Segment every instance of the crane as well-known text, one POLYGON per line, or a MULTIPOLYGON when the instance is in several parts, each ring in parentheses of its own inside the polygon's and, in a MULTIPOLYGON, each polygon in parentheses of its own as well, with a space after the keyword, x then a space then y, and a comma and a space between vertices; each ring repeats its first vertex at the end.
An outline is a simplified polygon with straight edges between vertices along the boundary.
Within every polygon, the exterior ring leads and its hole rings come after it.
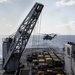
POLYGON ((34 28, 37 21, 42 10, 44 5, 43 5, 39 3, 35 3, 35 4, 29 13, 20 26, 17 31, 13 38, 11 37, 4 38, 6 39, 3 41, 3 69, 7 72, 15 72, 19 67, 19 65, 20 61, 19 61, 25 48, 27 43, 34 28))

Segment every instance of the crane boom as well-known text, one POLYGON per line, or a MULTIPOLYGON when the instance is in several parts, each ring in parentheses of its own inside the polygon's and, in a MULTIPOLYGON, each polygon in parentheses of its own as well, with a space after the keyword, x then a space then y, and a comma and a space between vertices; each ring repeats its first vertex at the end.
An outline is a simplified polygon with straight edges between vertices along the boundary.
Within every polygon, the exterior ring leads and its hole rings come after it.
MULTIPOLYGON (((39 3, 36 3, 33 7, 29 13, 20 26, 17 31, 13 39, 10 38, 9 40, 10 46, 9 46, 7 54, 3 55, 3 69, 7 70, 7 71, 11 70, 9 71, 13 71, 17 69, 18 67, 19 61, 22 54, 25 48, 28 41, 33 30, 36 23, 43 8, 43 5, 39 3), (14 69, 13 67, 14 65, 14 69)), ((4 43, 3 47, 3 51, 5 51, 5 47, 4 49, 5 45, 4 43)), ((6 43, 6 41, 2 42, 5 43, 6 43)))

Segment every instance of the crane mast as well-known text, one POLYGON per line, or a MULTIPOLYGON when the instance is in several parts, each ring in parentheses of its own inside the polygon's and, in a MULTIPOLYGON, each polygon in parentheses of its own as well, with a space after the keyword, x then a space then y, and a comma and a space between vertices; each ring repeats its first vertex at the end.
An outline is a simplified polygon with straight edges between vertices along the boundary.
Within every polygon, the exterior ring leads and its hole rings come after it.
POLYGON ((3 68, 4 70, 9 72, 16 71, 18 69, 19 65, 19 61, 24 50, 28 41, 33 30, 36 23, 43 8, 43 5, 39 3, 35 3, 35 4, 29 13, 20 26, 17 31, 14 37, 15 38, 5 38, 5 40, 3 42, 3 68))

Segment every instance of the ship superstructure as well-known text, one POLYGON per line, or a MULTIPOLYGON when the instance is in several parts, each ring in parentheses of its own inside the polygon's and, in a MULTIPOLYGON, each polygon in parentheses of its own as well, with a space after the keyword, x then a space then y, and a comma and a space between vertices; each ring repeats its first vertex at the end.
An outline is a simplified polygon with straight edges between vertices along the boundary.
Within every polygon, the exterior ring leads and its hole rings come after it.
POLYGON ((65 63, 65 68, 67 75, 75 75, 75 44, 71 42, 67 42, 69 43, 65 44, 65 53, 64 58, 65 60, 64 59, 65 63))

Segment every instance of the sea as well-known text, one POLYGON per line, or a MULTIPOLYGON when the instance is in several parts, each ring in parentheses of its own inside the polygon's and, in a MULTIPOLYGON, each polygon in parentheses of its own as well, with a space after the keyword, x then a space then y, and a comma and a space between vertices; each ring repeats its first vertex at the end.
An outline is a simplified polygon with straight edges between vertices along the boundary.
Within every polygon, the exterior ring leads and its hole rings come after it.
MULTIPOLYGON (((38 35, 31 35, 31 36, 27 44, 26 48, 53 48, 57 51, 62 54, 64 54, 63 49, 64 48, 66 43, 68 42, 72 42, 75 43, 75 35, 58 35, 51 40, 47 39, 49 40, 45 40, 42 38, 46 35, 45 34, 42 34, 38 35)), ((3 58, 2 53, 2 45, 4 38, 6 38, 10 36, 8 35, 0 35, 0 75, 2 74, 2 56, 3 58)))

